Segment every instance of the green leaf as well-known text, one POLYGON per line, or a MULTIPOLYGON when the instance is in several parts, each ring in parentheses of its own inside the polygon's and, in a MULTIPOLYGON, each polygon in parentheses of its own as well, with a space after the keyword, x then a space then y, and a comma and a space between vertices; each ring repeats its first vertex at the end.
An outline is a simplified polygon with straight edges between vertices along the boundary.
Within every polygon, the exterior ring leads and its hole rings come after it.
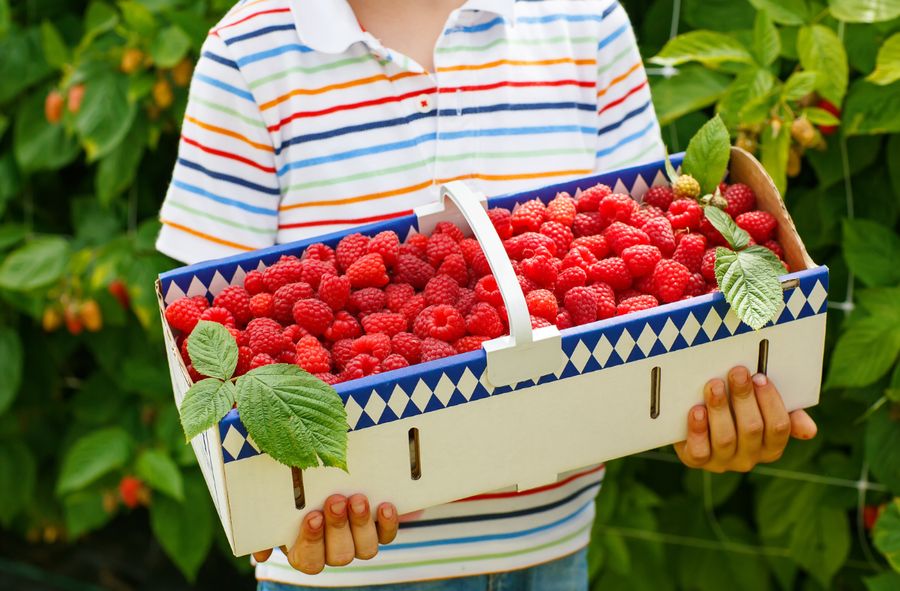
POLYGON ((22 345, 18 334, 10 328, 0 327, 0 416, 7 410, 15 398, 20 388, 22 381, 24 359, 22 345))
POLYGON ((777 30, 768 14, 764 9, 757 12, 754 23, 753 36, 753 51, 755 59, 760 65, 765 66, 771 65, 777 58, 781 50, 781 41, 777 30))
POLYGON ((238 348, 234 338, 226 327, 218 323, 207 321, 199 321, 189 337, 187 347, 189 356, 194 367, 201 375, 227 380, 232 377, 237 364, 238 348))
POLYGON ((651 77, 651 94, 655 110, 661 125, 666 125, 687 114, 715 103, 729 85, 731 77, 698 65, 686 65, 671 77, 651 77))
POLYGON ((9 5, 9 0, 0 0, 0 37, 5 36, 8 32, 11 21, 11 11, 9 5))
MULTIPOLYGON (((40 28, 36 26, 26 30, 12 29, 5 34, 0 36, 0 78, 3 82, 0 86, 0 104, 4 104, 24 90, 50 74, 51 70, 44 58, 40 28)), ((41 114, 43 114, 43 99, 41 105, 41 114)))
POLYGON ((760 134, 760 160, 781 194, 785 193, 787 182, 786 170, 791 142, 790 126, 792 121, 786 118, 777 132, 774 126, 766 126, 760 134))
POLYGON ((842 127, 846 135, 879 134, 900 132, 900 101, 895 100, 900 93, 900 81, 884 86, 873 84, 863 79, 854 82, 850 88, 842 117, 843 123, 842 127))
POLYGON ((750 67, 737 75, 717 105, 717 111, 727 126, 736 127, 745 122, 741 112, 750 105, 763 101, 769 96, 774 87, 777 79, 766 68, 750 67))
POLYGON ((144 119, 136 119, 122 143, 123 149, 114 150, 100 160, 95 177, 95 188, 99 202, 107 207, 116 196, 132 185, 145 150, 146 128, 144 119))
POLYGON ((826 387, 830 388, 867 386, 885 375, 895 362, 900 351, 900 324, 887 322, 879 317, 869 317, 861 319, 851 319, 846 330, 839 337, 832 355, 826 387))
POLYGON ((135 465, 136 475, 152 488, 180 501, 184 499, 184 492, 182 476, 180 470, 170 456, 158 450, 148 449, 140 454, 135 465))
POLYGON ((840 120, 831 113, 823 109, 816 107, 807 107, 800 113, 815 125, 830 126, 835 126, 840 125, 840 120))
POLYGON ((111 30, 115 27, 118 22, 118 13, 105 2, 95 1, 90 4, 84 18, 84 26, 86 34, 86 38, 90 40, 101 34, 111 30))
POLYGON ((805 23, 809 17, 809 12, 807 4, 804 0, 750 0, 750 3, 759 10, 766 10, 774 21, 780 24, 787 25, 800 25, 805 23))
POLYGON ((783 299, 779 275, 776 265, 784 271, 774 254, 763 246, 752 246, 739 252, 720 247, 716 249, 715 271, 717 282, 727 301, 740 319, 756 331, 773 319, 780 309, 783 299))
POLYGON ((150 10, 140 2, 133 0, 121 1, 118 4, 124 20, 127 25, 136 32, 145 38, 151 38, 156 29, 156 22, 155 18, 150 10))
POLYGON ((816 86, 817 74, 813 71, 799 71, 792 74, 785 82, 782 92, 782 99, 788 101, 795 101, 813 92, 816 86))
POLYGON ((90 79, 85 85, 85 92, 81 109, 75 118, 75 125, 90 162, 107 155, 121 143, 131 127, 137 112, 137 105, 128 100, 129 79, 118 72, 107 72, 90 79))
POLYGON ((236 401, 237 393, 235 386, 232 382, 208 378, 193 384, 186 393, 180 408, 181 421, 186 440, 189 441, 199 434, 214 426, 230 411, 236 401))
POLYGON ((41 25, 42 42, 45 59, 49 65, 55 68, 60 69, 70 61, 69 51, 61 35, 51 21, 44 20, 41 25))
POLYGON ((150 521, 153 534, 160 543, 166 553, 189 581, 193 582, 212 544, 214 524, 209 495, 202 480, 194 475, 185 479, 184 485, 185 501, 180 502, 165 496, 154 497, 154 501, 150 506, 150 521))
POLYGON ((1 225, 0 226, 0 251, 4 250, 19 243, 27 237, 28 231, 26 227, 19 224, 10 223, 1 225))
POLYGON ((320 465, 339 467, 346 470, 347 432, 348 428, 345 406, 333 388, 294 365, 276 364, 257 368, 237 379, 237 400, 242 422, 260 449, 281 463, 298 468, 307 468, 320 465))
POLYGON ((0 525, 7 527, 11 525, 12 521, 28 504, 33 494, 36 481, 36 462, 29 449, 22 443, 18 441, 5 441, 0 447, 0 525))
POLYGON ((814 71, 817 75, 816 88, 823 97, 835 105, 840 105, 846 92, 849 74, 849 69, 846 52, 840 39, 832 29, 822 25, 811 25, 800 29, 797 42, 798 53, 800 62, 804 69, 808 71, 814 71))
POLYGON ((896 33, 889 38, 882 46, 879 50, 875 69, 866 79, 871 82, 880 85, 885 85, 890 84, 900 79, 900 33, 896 33))
POLYGON ((21 189, 21 178, 12 152, 9 151, 4 154, 0 155, 0 220, 2 218, 7 206, 7 203, 17 195, 21 189))
POLYGON ((865 577, 863 580, 865 583, 867 591, 894 591, 900 587, 900 573, 896 572, 884 572, 878 575, 870 577, 865 577))
POLYGON ((14 140, 14 152, 18 166, 24 172, 35 172, 43 170, 56 170, 72 162, 79 153, 79 147, 74 138, 67 134, 64 126, 60 124, 51 124, 46 121, 44 110, 44 100, 47 93, 35 93, 24 100, 15 119, 13 136, 14 140))
POLYGON ((130 435, 120 427, 112 427, 91 432, 75 441, 65 452, 56 489, 58 496, 83 488, 109 472, 123 466, 131 454, 132 442, 130 435))
POLYGON ((76 492, 66 496, 62 501, 63 511, 67 532, 71 539, 76 539, 89 532, 100 528, 110 521, 112 515, 105 510, 103 502, 103 493, 97 490, 86 490, 76 492))
POLYGON ((862 219, 845 219, 843 226, 843 252, 850 270, 865 284, 871 286, 891 286, 900 283, 900 265, 897 264, 900 259, 900 236, 890 229, 878 223, 862 219))
POLYGON ((175 25, 170 25, 159 33, 151 45, 150 52, 157 66, 165 68, 170 68, 176 65, 187 53, 191 45, 191 39, 181 28, 175 25))
POLYGON ((706 65, 710 65, 728 62, 751 63, 753 58, 744 46, 732 37, 721 33, 701 30, 689 32, 678 36, 666 43, 661 52, 649 60, 652 63, 665 66, 676 66, 687 62, 696 61, 706 65))
POLYGON ((831 579, 847 559, 851 544, 848 518, 843 510, 818 504, 811 518, 799 521, 794 526, 791 533, 790 549, 792 557, 815 579, 825 588, 830 588, 831 579))
POLYGON ((900 572, 900 497, 896 497, 887 506, 877 520, 873 533, 873 542, 876 547, 887 559, 895 571, 900 572))
POLYGON ((712 193, 724 177, 730 156, 730 137, 727 129, 721 118, 716 116, 703 126, 689 142, 682 165, 682 172, 692 175, 699 183, 703 194, 712 193))
POLYGON ((25 245, 14 251, 0 264, 0 288, 16 291, 29 291, 45 287, 58 280, 67 264, 69 255, 69 244, 64 238, 56 236, 48 236, 34 239, 25 245))
POLYGON ((710 206, 704 206, 704 212, 705 216, 710 222, 722 235, 729 244, 733 250, 741 250, 748 246, 750 237, 748 233, 737 225, 728 213, 716 207, 710 206))
POLYGON ((874 476, 896 494, 900 494, 900 422, 891 419, 890 404, 874 412, 865 425, 865 457, 874 476))
POLYGON ((832 15, 837 19, 848 22, 869 23, 892 20, 900 16, 900 4, 895 0, 828 0, 829 7, 832 15))

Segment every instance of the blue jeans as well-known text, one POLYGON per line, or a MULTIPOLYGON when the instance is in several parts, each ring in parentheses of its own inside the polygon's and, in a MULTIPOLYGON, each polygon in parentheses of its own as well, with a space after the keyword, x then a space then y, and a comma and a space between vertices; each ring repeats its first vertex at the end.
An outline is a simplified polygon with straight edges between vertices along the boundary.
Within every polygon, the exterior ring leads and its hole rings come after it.
MULTIPOLYGON (((587 548, 566 557, 544 564, 520 570, 502 573, 422 582, 392 584, 346 588, 340 588, 344 591, 586 591, 588 587, 587 548)), ((256 591, 304 591, 312 588, 269 582, 260 582, 256 591)))

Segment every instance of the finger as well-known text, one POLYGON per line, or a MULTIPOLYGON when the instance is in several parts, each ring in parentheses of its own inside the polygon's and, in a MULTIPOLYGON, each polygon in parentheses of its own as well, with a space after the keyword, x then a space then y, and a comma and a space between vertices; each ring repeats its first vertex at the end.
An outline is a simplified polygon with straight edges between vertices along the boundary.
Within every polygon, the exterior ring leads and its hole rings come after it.
POLYGON ((253 553, 253 557, 256 562, 260 563, 265 562, 269 558, 272 553, 273 549, 265 550, 253 553))
POLYGON ((377 518, 377 528, 378 539, 381 544, 388 544, 392 542, 397 534, 399 523, 398 514, 395 506, 390 503, 384 503, 379 506, 377 518))
POLYGON ((806 411, 801 409, 790 413, 791 429, 791 436, 795 438, 807 440, 815 437, 817 433, 817 426, 815 422, 806 411))
POLYGON ((347 499, 342 495, 331 495, 324 504, 325 526, 325 561, 328 566, 343 566, 349 564, 355 556, 354 544, 347 514, 347 499))
POLYGON ((788 441, 791 429, 791 422, 782 398, 774 385, 770 382, 765 374, 757 373, 752 378, 757 401, 764 425, 764 429, 760 459, 764 462, 773 462, 780 458, 788 441))
POLYGON ((324 526, 324 517, 322 511, 313 511, 306 515, 301 525, 301 530, 295 543, 286 553, 289 564, 295 569, 310 575, 317 574, 322 571, 325 565, 324 526))
POLYGON ((356 494, 349 498, 351 531, 355 549, 355 557, 365 560, 371 559, 378 553, 378 538, 374 520, 371 514, 368 500, 364 495, 356 494))
POLYGON ((712 451, 710 463, 721 465, 731 460, 736 450, 737 442, 734 422, 726 393, 724 382, 718 378, 707 383, 704 392, 708 415, 709 428, 712 451))
POLYGON ((676 453, 684 464, 693 468, 698 468, 710 461, 711 451, 708 428, 707 411, 703 405, 698 405, 691 409, 688 418, 688 433, 686 441, 675 444, 676 453))
POLYGON ((737 449, 729 467, 734 470, 744 472, 751 470, 759 460, 764 429, 763 419, 757 402, 753 385, 749 372, 745 367, 735 367, 729 373, 728 378, 732 409, 737 430, 737 449))

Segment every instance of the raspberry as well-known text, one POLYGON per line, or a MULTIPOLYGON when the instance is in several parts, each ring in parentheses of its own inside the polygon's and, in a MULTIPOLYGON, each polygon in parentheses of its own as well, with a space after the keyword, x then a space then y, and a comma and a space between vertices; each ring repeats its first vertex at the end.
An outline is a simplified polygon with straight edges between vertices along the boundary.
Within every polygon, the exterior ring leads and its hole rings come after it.
POLYGON ((356 355, 353 351, 353 340, 348 338, 349 339, 342 339, 335 342, 331 349, 332 360, 336 368, 341 372, 346 366, 346 364, 356 355))
POLYGON ((348 312, 343 310, 335 313, 334 321, 324 332, 324 338, 331 342, 336 342, 345 339, 359 337, 362 333, 362 329, 356 318, 348 312))
POLYGON ((466 328, 471 335, 493 338, 499 337, 505 332, 505 328, 499 314, 495 308, 489 304, 484 302, 480 302, 473 305, 471 310, 465 320, 466 328))
POLYGON ((784 252, 781 246, 777 241, 773 240, 769 240, 761 245, 772 251, 779 259, 784 260, 784 252))
POLYGON ((451 222, 447 221, 443 221, 436 224, 432 234, 447 234, 457 242, 459 242, 465 238, 465 234, 458 226, 451 222))
POLYGON ((733 219, 742 214, 756 209, 756 198, 754 193, 750 187, 742 183, 736 183, 728 187, 728 188, 722 193, 728 204, 726 211, 733 219))
POLYGON ((561 269, 564 270, 571 268, 580 268, 588 272, 591 266, 597 262, 597 258, 593 254, 586 246, 573 246, 562 260, 561 269))
POLYGON ((301 281, 310 285, 313 290, 317 290, 323 276, 330 275, 336 275, 338 270, 330 263, 314 259, 301 260, 301 281))
POLYGON ((562 309, 559 313, 554 323, 560 330, 571 328, 574 326, 571 315, 566 309, 562 309))
POLYGON ((340 377, 345 381, 362 378, 366 376, 380 373, 382 371, 380 360, 370 355, 362 354, 354 357, 347 363, 340 377))
POLYGON ((466 331, 466 322, 460 312, 454 307, 450 305, 436 305, 426 307, 416 318, 413 324, 413 332, 421 338, 431 337, 447 342, 451 342, 463 336, 466 331))
POLYGON ((695 231, 699 230, 701 222, 704 216, 702 208, 699 203, 690 199, 680 199, 673 202, 666 215, 671 223, 673 229, 687 229, 695 231))
POLYGON ((364 255, 355 261, 347 270, 346 275, 349 279, 352 287, 356 288, 373 287, 382 287, 389 283, 390 279, 387 274, 385 264, 381 256, 376 253, 364 255))
POLYGON ((391 339, 389 335, 378 333, 364 335, 353 341, 352 350, 355 355, 365 354, 373 356, 380 360, 382 360, 392 353, 391 339))
POLYGON ((400 241, 395 231, 383 231, 372 237, 367 246, 367 252, 371 254, 376 253, 380 255, 386 266, 392 267, 397 263, 400 252, 400 241))
POLYGON ((537 232, 542 224, 547 218, 546 206, 539 199, 533 199, 522 204, 513 211, 510 220, 514 234, 521 234, 525 232, 537 232))
POLYGON ((392 312, 399 312, 403 305, 407 300, 415 295, 415 290, 411 285, 404 283, 395 283, 387 286, 384 291, 386 307, 392 312))
POLYGON ((589 287, 574 287, 567 292, 564 298, 564 307, 569 313, 574 325, 580 325, 596 321, 598 305, 596 292, 589 287))
POLYGON ((347 276, 332 275, 322 276, 318 289, 318 298, 330 306, 335 311, 345 308, 350 296, 351 288, 350 281, 347 276))
POLYGON ((341 239, 337 246, 335 254, 337 264, 339 269, 346 273, 350 266, 367 253, 369 238, 358 233, 348 235, 341 239))
POLYGON ((476 301, 488 303, 495 307, 499 306, 503 303, 502 296, 497 285, 495 278, 491 275, 487 275, 478 280, 474 289, 476 301))
POLYGON ((772 238, 774 231, 777 226, 777 221, 771 214, 761 211, 751 211, 737 216, 735 221, 738 226, 748 232, 753 239, 758 244, 763 244, 772 238))
POLYGON ((427 338, 422 341, 421 350, 421 360, 423 363, 451 356, 457 353, 453 346, 446 342, 432 338, 427 338))
POLYGON ((336 263, 336 258, 335 251, 330 247, 322 243, 314 243, 307 247, 303 255, 302 259, 310 259, 322 261, 334 264, 336 263))
POLYGON ((558 313, 558 305, 556 297, 552 292, 545 289, 540 289, 529 292, 526 296, 526 304, 531 315, 543 318, 551 322, 555 320, 558 313))
POLYGON ((407 329, 407 320, 404 314, 387 312, 379 312, 365 316, 361 321, 362 326, 367 334, 371 334, 380 333, 392 336, 407 329))
POLYGON ((401 244, 400 251, 401 255, 407 254, 412 255, 422 260, 426 260, 426 253, 428 238, 426 235, 415 233, 411 233, 407 238, 406 243, 401 244))
POLYGON ((325 372, 323 373, 319 373, 313 374, 316 378, 329 385, 335 385, 341 381, 339 377, 329 372, 325 372))
POLYGON ((606 257, 609 253, 609 246, 605 238, 601 235, 595 235, 591 236, 583 236, 573 240, 571 247, 580 246, 587 248, 598 260, 606 257))
POLYGON ((728 246, 727 242, 721 234, 704 215, 700 225, 700 231, 706 238, 709 246, 728 246))
POLYGON ((692 274, 685 288, 683 297, 694 297, 702 295, 706 292, 707 288, 706 282, 702 274, 698 272, 692 274))
POLYGON ((604 230, 604 236, 611 249, 619 256, 626 248, 640 244, 650 244, 650 239, 646 232, 640 229, 632 227, 624 223, 616 221, 604 230))
POLYGON ((459 245, 452 237, 446 234, 434 234, 428 240, 426 252, 428 262, 432 267, 436 269, 444 259, 453 254, 463 255, 459 245))
POLYGON ((256 333, 264 331, 282 331, 283 329, 281 325, 276 321, 270 318, 258 318, 250 321, 248 324, 245 331, 250 338, 256 333))
POLYGON ((189 376, 192 382, 196 383, 204 379, 206 377, 201 374, 194 368, 192 364, 188 364, 186 367, 188 371, 189 376))
POLYGON ((559 222, 553 221, 547 221, 542 224, 540 228, 540 233, 551 238, 555 242, 557 252, 566 252, 574 238, 574 234, 569 227, 559 222))
POLYGON ((691 272, 682 264, 672 260, 662 259, 656 266, 650 277, 652 293, 662 302, 669 303, 681 299, 691 278, 691 272))
POLYGON ((252 296, 250 299, 249 306, 252 318, 272 318, 274 314, 274 295, 264 292, 252 296))
POLYGON ((657 217, 664 217, 664 214, 659 210, 654 207, 648 207, 635 210, 630 218, 629 225, 637 228, 641 228, 647 222, 657 217))
POLYGON ((459 284, 453 279, 446 275, 437 275, 429 281, 423 292, 427 304, 431 305, 441 304, 454 305, 459 292, 459 284))
POLYGON ((613 192, 611 188, 603 184, 598 184, 580 193, 577 197, 576 205, 578 212, 594 212, 598 211, 601 200, 613 192))
POLYGON ((267 289, 263 278, 264 276, 262 272, 257 270, 252 270, 244 277, 244 287, 251 296, 264 292, 267 289))
POLYGON ((597 297, 597 320, 613 317, 616 313, 616 297, 613 288, 604 283, 596 283, 590 286, 597 297))
POLYGON ((590 274, 593 279, 607 284, 615 290, 620 291, 631 287, 633 279, 628 266, 623 259, 616 257, 612 257, 596 262, 590 269, 590 274))
POLYGON ((504 246, 511 259, 518 260, 532 256, 540 247, 546 248, 551 256, 556 255, 556 243, 552 238, 536 232, 526 232, 510 239, 504 242, 504 246))
POLYGON ((701 234, 687 234, 682 237, 677 246, 672 258, 686 267, 693 273, 701 271, 701 263, 706 250, 706 238, 701 234))
POLYGON ((517 277, 518 282, 523 293, 525 295, 539 288, 538 284, 523 275, 519 274, 517 277))
POLYGON ((179 299, 166 307, 165 314, 166 319, 170 326, 187 334, 193 330, 199 320, 203 310, 195 300, 185 297, 179 299))
POLYGON ((558 298, 563 299, 566 292, 575 287, 584 286, 587 282, 588 274, 581 266, 573 266, 565 269, 559 273, 555 287, 555 294, 558 298))
POLYGON ((411 364, 402 356, 398 354, 391 354, 382 361, 382 371, 390 371, 407 367, 411 364))
POLYGON ((610 223, 615 222, 620 222, 629 223, 632 215, 638 208, 637 203, 628 195, 614 193, 607 196, 602 199, 599 206, 599 211, 604 218, 610 223))
POLYGON ((418 294, 408 300, 403 306, 400 311, 410 324, 416 317, 427 307, 427 303, 425 299, 424 295, 418 294))
POLYGON ((468 266, 463 255, 459 254, 452 254, 444 259, 437 271, 438 276, 446 276, 451 278, 460 286, 465 286, 468 282, 468 266))
POLYGON ((471 336, 466 336, 459 339, 453 343, 453 347, 457 353, 465 353, 475 351, 481 349, 482 343, 490 339, 486 337, 470 335, 471 336))
POLYGON ((251 361, 255 355, 249 346, 240 346, 238 349, 238 360, 234 375, 237 376, 243 375, 251 369, 251 361))
POLYGON ((313 288, 308 284, 304 282, 297 282, 282 286, 274 293, 273 306, 273 318, 283 324, 288 324, 292 322, 294 304, 301 299, 311 298, 313 295, 313 288))
POLYGON ((232 314, 226 309, 222 307, 210 307, 203 311, 198 320, 210 321, 218 323, 231 328, 235 327, 235 320, 232 314))
POLYGON ((348 309, 352 312, 356 313, 360 316, 382 311, 385 307, 386 298, 385 292, 380 289, 373 287, 369 287, 353 291, 350 295, 348 302, 348 309))
POLYGON ((521 271, 525 278, 533 282, 538 286, 552 288, 555 284, 559 273, 553 263, 555 261, 548 256, 537 255, 533 257, 525 259, 521 262, 521 271))
POLYGON ((490 208, 487 212, 492 224, 501 240, 505 240, 513 236, 513 232, 511 222, 511 213, 508 209, 502 208, 490 208))
POLYGON ((329 306, 320 300, 310 298, 298 300, 293 306, 292 313, 294 321, 312 335, 318 336, 323 334, 332 323, 334 316, 333 312, 329 306))
POLYGON ((421 348, 422 342, 418 337, 411 333, 407 332, 401 332, 393 336, 391 340, 392 349, 394 353, 399 354, 405 358, 411 364, 415 364, 419 363, 421 356, 421 348))
POLYGON ((393 276, 396 283, 407 283, 411 285, 416 289, 423 289, 428 282, 435 274, 435 270, 429 263, 409 254, 401 254, 393 276))
POLYGON ((577 211, 577 207, 575 202, 568 193, 558 193, 554 199, 547 205, 547 217, 548 221, 553 221, 568 227, 572 226, 577 211))
POLYGON ((276 363, 282 363, 294 365, 297 363, 297 354, 293 351, 287 350, 283 350, 276 359, 276 363))
POLYGON ((642 201, 644 204, 656 207, 663 211, 667 210, 674 199, 674 193, 671 187, 664 185, 650 188, 644 195, 642 201))
POLYGON ((474 290, 466 288, 461 288, 456 302, 455 306, 464 316, 468 314, 475 303, 476 303, 474 290))
POLYGON ((686 174, 681 174, 675 181, 672 186, 674 195, 676 200, 687 199, 695 199, 699 197, 701 192, 701 188, 698 181, 690 175, 686 174))
POLYGON ((308 331, 296 324, 291 324, 284 329, 283 334, 288 338, 294 343, 298 342, 302 338, 309 335, 308 331))
POLYGON ((280 329, 260 329, 249 334, 249 346, 255 354, 266 354, 274 357, 284 350, 293 347, 293 344, 288 337, 284 335, 280 329))
POLYGON ((666 218, 655 218, 646 223, 642 226, 642 230, 647 234, 651 244, 657 247, 664 257, 671 257, 676 247, 673 229, 670 221, 666 218))
POLYGON ((619 303, 616 312, 617 315, 623 315, 629 313, 653 308, 659 305, 659 303, 655 297, 651 295, 641 295, 629 298, 628 298, 619 303))
POLYGON ((576 215, 573 224, 573 233, 576 238, 579 237, 590 236, 600 234, 605 226, 602 216, 597 211, 593 212, 581 212, 576 215))
POLYGON ((465 238, 459 242, 459 245, 464 259, 466 263, 471 264, 478 254, 482 253, 482 249, 478 241, 473 238, 465 238))
POLYGON ((530 319, 531 325, 533 329, 543 328, 544 327, 551 326, 551 322, 544 318, 532 315, 531 314, 530 319))
POLYGON ((662 257, 660 250, 656 246, 648 245, 636 245, 623 250, 621 257, 625 262, 632 277, 638 277, 646 275, 652 271, 656 264, 662 257))
POLYGON ((331 371, 331 355, 318 341, 314 336, 305 336, 296 344, 295 351, 295 363, 304 370, 310 373, 325 373, 331 371))
POLYGON ((263 274, 263 281, 268 292, 274 293, 281 287, 289 284, 299 282, 302 276, 302 269, 301 262, 295 258, 283 258, 265 270, 263 274))
POLYGON ((191 298, 191 299, 200 310, 202 311, 210 307, 207 299, 203 296, 195 296, 191 298))
POLYGON ((704 253, 701 260, 700 271, 706 281, 710 283, 716 283, 715 270, 715 266, 716 248, 708 248, 704 253))
POLYGON ((213 306, 224 308, 230 312, 233 317, 236 324, 240 326, 245 326, 250 321, 252 317, 249 305, 250 299, 250 295, 244 287, 240 286, 229 286, 224 289, 213 299, 213 306))

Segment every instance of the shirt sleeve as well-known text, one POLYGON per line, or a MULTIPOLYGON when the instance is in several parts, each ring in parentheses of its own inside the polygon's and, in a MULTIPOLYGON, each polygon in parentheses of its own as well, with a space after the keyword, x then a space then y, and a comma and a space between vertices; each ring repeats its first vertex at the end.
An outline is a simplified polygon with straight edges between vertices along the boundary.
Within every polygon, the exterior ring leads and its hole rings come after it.
POLYGON ((630 21, 623 7, 618 3, 614 3, 602 20, 597 58, 598 68, 597 92, 598 126, 596 170, 604 172, 663 159, 665 151, 651 98, 648 80, 630 21))
POLYGON ((228 46, 214 33, 205 42, 191 84, 175 168, 160 214, 162 226, 156 245, 159 251, 173 258, 188 263, 218 258, 274 245, 277 233, 280 191, 272 140, 257 104, 237 64, 230 56, 228 46))

